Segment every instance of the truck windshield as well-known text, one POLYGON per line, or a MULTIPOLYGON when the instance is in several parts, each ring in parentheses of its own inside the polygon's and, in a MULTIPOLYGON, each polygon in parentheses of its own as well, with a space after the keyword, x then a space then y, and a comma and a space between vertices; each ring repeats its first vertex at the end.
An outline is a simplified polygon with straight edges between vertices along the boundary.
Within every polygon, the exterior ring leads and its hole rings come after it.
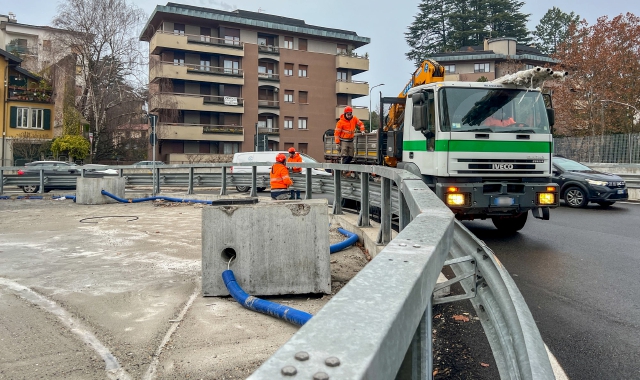
POLYGON ((439 106, 441 126, 441 131, 461 132, 480 131, 499 133, 550 133, 550 129, 543 97, 540 92, 515 89, 495 88, 488 89, 480 88, 455 88, 451 87, 439 90, 439 106))

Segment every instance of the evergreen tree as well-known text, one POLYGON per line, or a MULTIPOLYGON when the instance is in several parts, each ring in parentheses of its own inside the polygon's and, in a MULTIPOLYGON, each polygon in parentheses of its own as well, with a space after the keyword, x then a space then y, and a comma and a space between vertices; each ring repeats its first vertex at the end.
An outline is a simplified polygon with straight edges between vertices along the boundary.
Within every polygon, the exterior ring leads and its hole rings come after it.
POLYGON ((535 30, 535 40, 539 48, 543 53, 552 54, 556 52, 556 47, 566 39, 569 27, 573 24, 578 24, 580 16, 572 12, 568 14, 563 12, 555 6, 549 10, 541 19, 535 30))
POLYGON ((486 0, 454 0, 453 11, 449 16, 451 29, 449 30, 450 38, 450 42, 458 49, 463 46, 472 46, 481 44, 485 34, 485 28, 487 24, 487 17, 486 0))
POLYGON ((407 58, 419 64, 431 54, 446 51, 451 47, 448 41, 448 15, 450 11, 452 0, 422 0, 418 7, 419 11, 405 34, 405 40, 412 49, 406 54, 407 58))
POLYGON ((488 37, 513 37, 517 39, 519 43, 529 44, 532 41, 526 28, 526 24, 530 15, 521 13, 520 10, 525 2, 514 0, 486 0, 486 4, 488 13, 487 22, 487 26, 489 33, 488 37))

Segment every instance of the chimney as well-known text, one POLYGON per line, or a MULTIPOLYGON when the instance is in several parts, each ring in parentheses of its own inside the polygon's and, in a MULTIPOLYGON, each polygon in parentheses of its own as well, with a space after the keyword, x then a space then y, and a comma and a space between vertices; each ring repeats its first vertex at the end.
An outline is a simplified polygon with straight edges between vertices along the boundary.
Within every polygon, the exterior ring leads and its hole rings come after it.
POLYGON ((13 22, 13 23, 17 22, 17 20, 16 15, 12 12, 8 12, 9 20, 9 22, 13 22))
POLYGON ((483 49, 484 51, 488 51, 489 49, 489 45, 488 41, 489 39, 490 38, 486 37, 484 39, 484 45, 483 49))

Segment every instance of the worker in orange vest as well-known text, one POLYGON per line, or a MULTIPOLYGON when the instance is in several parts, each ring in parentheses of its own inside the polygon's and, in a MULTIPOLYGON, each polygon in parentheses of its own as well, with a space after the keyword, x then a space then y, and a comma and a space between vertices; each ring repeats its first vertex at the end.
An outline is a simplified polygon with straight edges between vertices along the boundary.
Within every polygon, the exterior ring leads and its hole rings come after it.
MULTIPOLYGON (((288 149, 289 157, 287 157, 287 163, 303 162, 301 157, 299 153, 297 153, 295 149, 292 147, 288 149)), ((292 167, 292 171, 295 173, 300 173, 302 172, 302 168, 300 167, 292 167)))
POLYGON ((335 142, 340 145, 340 154, 342 158, 342 164, 348 164, 351 162, 354 155, 354 141, 356 129, 356 126, 359 126, 360 131, 363 135, 365 130, 364 125, 357 117, 353 116, 353 110, 351 106, 346 106, 343 113, 337 123, 334 134, 335 142))
POLYGON ((290 177, 288 169, 285 164, 286 160, 286 156, 280 152, 276 157, 276 163, 271 167, 270 174, 271 198, 277 200, 281 200, 290 199, 290 192, 287 188, 294 184, 290 177))

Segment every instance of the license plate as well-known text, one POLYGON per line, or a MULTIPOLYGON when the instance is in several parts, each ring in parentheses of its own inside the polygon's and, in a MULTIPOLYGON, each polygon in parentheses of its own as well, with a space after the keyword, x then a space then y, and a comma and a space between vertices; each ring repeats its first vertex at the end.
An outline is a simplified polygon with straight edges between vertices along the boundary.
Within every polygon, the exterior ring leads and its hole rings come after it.
POLYGON ((511 197, 497 197, 493 199, 493 202, 494 206, 510 206, 514 204, 515 203, 515 199, 511 197))
POLYGON ((624 194, 624 189, 618 189, 617 192, 617 194, 624 194))

